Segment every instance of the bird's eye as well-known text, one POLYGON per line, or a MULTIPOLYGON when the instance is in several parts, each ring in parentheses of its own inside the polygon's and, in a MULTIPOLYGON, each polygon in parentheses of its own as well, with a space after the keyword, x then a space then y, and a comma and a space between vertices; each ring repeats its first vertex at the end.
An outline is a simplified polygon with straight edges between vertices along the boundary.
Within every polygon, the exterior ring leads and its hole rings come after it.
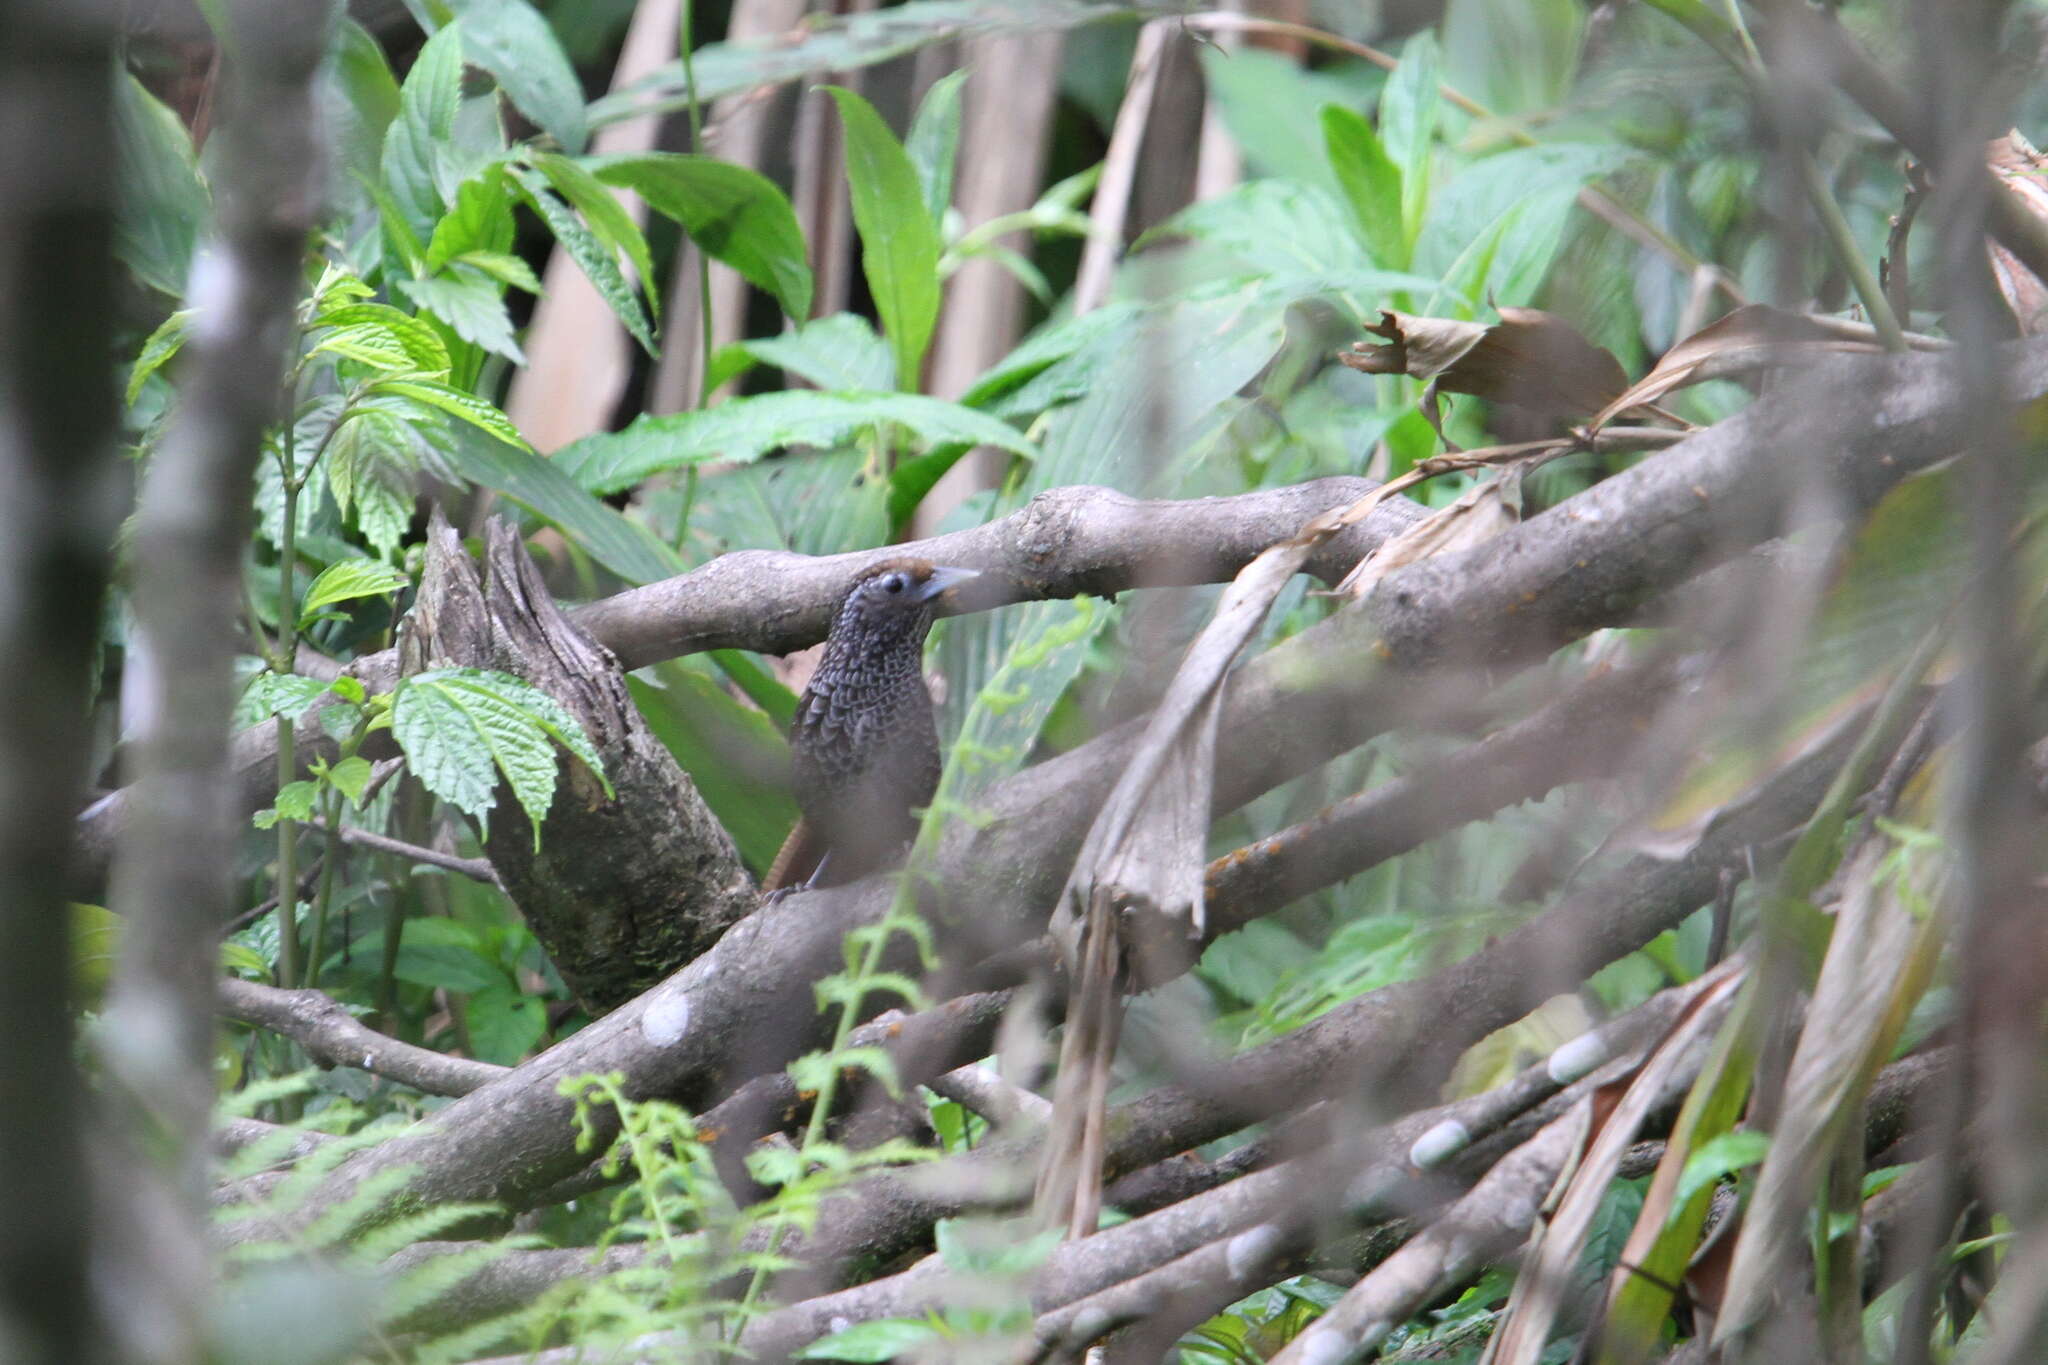
POLYGON ((899 574, 891 574, 884 579, 882 585, 885 591, 891 594, 898 594, 903 590, 905 583, 903 576, 899 574))

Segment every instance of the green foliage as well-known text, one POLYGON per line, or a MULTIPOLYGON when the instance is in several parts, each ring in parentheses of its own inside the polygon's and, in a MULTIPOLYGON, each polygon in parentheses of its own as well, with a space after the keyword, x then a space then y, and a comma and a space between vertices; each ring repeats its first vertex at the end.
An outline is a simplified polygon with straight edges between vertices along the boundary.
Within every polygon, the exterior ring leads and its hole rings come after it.
POLYGON ((883 329, 895 353, 897 387, 907 393, 916 390, 922 362, 936 322, 939 302, 940 237, 916 166, 870 104, 851 91, 829 87, 842 121, 854 220, 861 236, 863 268, 883 329))
POLYGON ((579 724, 552 697, 516 677, 475 668, 443 668, 413 675, 401 682, 391 699, 391 727, 412 771, 429 791, 483 824, 496 803, 495 788, 501 776, 532 823, 535 848, 539 847, 541 823, 554 797, 557 765, 550 739, 585 764, 611 794, 600 757, 579 724))

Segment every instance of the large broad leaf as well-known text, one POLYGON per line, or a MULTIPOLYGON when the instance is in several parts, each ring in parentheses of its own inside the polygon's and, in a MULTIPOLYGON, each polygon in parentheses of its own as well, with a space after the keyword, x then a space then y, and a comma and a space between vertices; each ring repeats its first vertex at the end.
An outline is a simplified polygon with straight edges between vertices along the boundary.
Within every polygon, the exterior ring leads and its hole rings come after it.
POLYGON ((407 586, 408 580, 404 574, 381 562, 367 559, 352 559, 331 564, 319 574, 308 588, 301 608, 300 625, 302 629, 313 621, 322 608, 344 601, 393 593, 407 586))
POLYGON ((1425 31, 1408 42, 1400 64, 1383 90, 1379 111, 1379 132, 1389 156, 1402 171, 1402 228, 1411 244, 1418 242, 1425 211, 1430 207, 1434 144, 1440 106, 1441 63, 1434 36, 1425 31))
POLYGON ((939 261, 943 245, 925 203, 916 167, 871 105, 851 90, 828 88, 842 119, 854 221, 861 237, 863 270, 885 333, 896 355, 898 389, 916 391, 923 358, 936 323, 940 296, 939 261))
POLYGON ((773 295, 790 317, 801 320, 809 315, 813 283, 801 230, 785 194, 772 182, 750 169, 704 156, 660 152, 589 160, 598 180, 637 192, 653 209, 675 220, 705 253, 733 267, 756 286, 773 295))
POLYGON ((400 110, 400 89, 380 46, 369 33, 353 21, 343 17, 336 26, 335 42, 317 92, 334 159, 328 178, 328 203, 348 216, 367 203, 365 185, 379 180, 381 151, 390 125, 400 110))
POLYGON ((119 256, 144 283, 176 298, 184 294, 187 272, 197 241, 210 214, 210 197, 200 177, 189 134, 176 114, 156 99, 131 76, 123 73, 114 85, 119 198, 116 220, 116 246, 119 256))
POLYGON ((679 660, 652 668, 653 682, 638 673, 627 679, 635 701, 656 736, 667 746, 757 875, 767 872, 798 814, 788 783, 789 747, 770 718, 737 700, 713 678, 679 660))
POLYGON ((926 205, 935 225, 943 231, 945 215, 952 202, 956 157, 961 124, 962 88, 970 72, 964 68, 935 81, 922 102, 904 146, 924 189, 926 205))
POLYGON ((991 445, 1029 456, 1036 449, 1008 424, 962 406, 915 394, 830 393, 791 391, 733 400, 707 410, 661 416, 642 416, 622 432, 587 437, 557 452, 554 459, 587 489, 600 494, 619 491, 655 473, 714 460, 744 462, 785 446, 833 447, 880 423, 898 424, 926 444, 954 442, 991 445))
POLYGON ((868 548, 886 541, 895 523, 891 515, 890 482, 877 474, 867 450, 845 449, 794 455, 716 473, 701 479, 689 507, 688 523, 678 537, 693 564, 736 549, 781 548, 809 555, 830 555, 868 548))
POLYGON ((781 34, 743 42, 710 44, 694 53, 688 75, 679 59, 589 106, 590 122, 598 126, 643 114, 682 110, 694 96, 700 103, 765 86, 854 70, 915 51, 930 44, 1006 32, 1043 32, 1179 9, 1176 3, 1105 3, 1100 0, 1014 0, 995 6, 984 0, 913 0, 903 5, 840 16, 815 15, 807 19, 800 41, 781 34))
POLYGON ((458 25, 450 24, 431 37, 415 59, 402 87, 400 112, 388 127, 382 157, 383 191, 412 236, 424 244, 442 213, 446 202, 440 185, 451 174, 449 151, 461 102, 462 40, 458 25))
POLYGON ((515 106, 570 153, 581 152, 586 136, 583 90, 549 23, 524 0, 448 0, 461 22, 464 51, 471 62, 489 71, 515 106))
POLYGON ((714 355, 705 387, 713 391, 759 363, 775 365, 817 387, 830 390, 882 391, 888 389, 893 377, 893 358, 886 342, 875 333, 867 320, 856 314, 841 313, 811 321, 778 336, 732 343, 714 355))
POLYGON ((1563 100, 1577 69, 1587 11, 1575 0, 1452 0, 1446 7, 1442 29, 1444 73, 1449 84, 1500 115, 1546 111, 1563 100))
POLYGON ((1192 278, 1357 272, 1355 288, 1378 292, 1434 290, 1436 279, 1377 268, 1340 203, 1320 188, 1279 180, 1252 181, 1184 209, 1140 238, 1133 249, 1142 250, 1160 239, 1184 239, 1213 249, 1222 260, 1214 265, 1190 263, 1186 268, 1192 278))
POLYGON ((1372 127, 1360 114, 1332 104, 1321 111, 1325 150, 1333 173, 1351 211, 1355 227, 1375 266, 1397 270, 1407 266, 1411 253, 1402 218, 1402 175, 1372 127))
POLYGON ((1226 127, 1243 152, 1250 167, 1258 173, 1328 190, 1336 189, 1319 135, 1318 112, 1325 105, 1357 106, 1369 99, 1376 73, 1342 81, 1324 73, 1305 71, 1298 62, 1271 51, 1245 47, 1228 53, 1207 45, 1199 53, 1205 80, 1226 127))
POLYGON ((495 802, 495 783, 501 774, 530 819, 538 848, 541 824, 552 801, 556 783, 556 759, 550 740, 558 742, 604 780, 603 763, 578 722, 550 696, 515 676, 478 669, 448 668, 417 674, 401 682, 393 697, 393 732, 413 772, 431 792, 483 824, 495 802))
POLYGON ((443 450, 458 474, 477 486, 490 488, 558 527, 575 545, 624 580, 640 585, 682 572, 686 566, 673 551, 645 529, 587 492, 555 463, 527 449, 485 439, 466 439, 460 434, 443 450))

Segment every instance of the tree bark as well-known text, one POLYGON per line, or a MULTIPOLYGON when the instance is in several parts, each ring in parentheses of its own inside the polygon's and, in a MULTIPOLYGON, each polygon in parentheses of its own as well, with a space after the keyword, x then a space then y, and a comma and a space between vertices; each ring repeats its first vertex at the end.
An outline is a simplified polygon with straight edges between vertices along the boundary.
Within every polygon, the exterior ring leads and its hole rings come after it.
POLYGON ((490 862, 571 990, 595 1013, 629 1000, 705 950, 758 903, 758 894, 729 837, 664 745, 650 732, 630 696, 617 658, 569 620, 549 595, 518 534, 501 520, 490 522, 484 582, 452 529, 437 512, 428 532, 428 560, 418 600, 400 633, 401 670, 408 674, 448 664, 494 669, 520 677, 554 697, 578 720, 601 756, 615 796, 581 762, 561 754, 557 792, 537 845, 527 813, 503 789, 484 841, 490 862))

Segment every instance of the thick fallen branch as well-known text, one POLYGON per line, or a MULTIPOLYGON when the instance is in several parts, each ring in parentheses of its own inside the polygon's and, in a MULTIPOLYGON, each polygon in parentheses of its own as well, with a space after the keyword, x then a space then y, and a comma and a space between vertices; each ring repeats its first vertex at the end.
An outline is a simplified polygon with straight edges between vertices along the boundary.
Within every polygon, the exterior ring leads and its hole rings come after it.
MULTIPOLYGON (((693 652, 727 647, 783 654, 821 641, 847 582, 861 567, 884 557, 907 554, 984 571, 980 594, 965 606, 978 610, 1009 602, 1116 593, 1133 588, 1226 581, 1267 545, 1296 531, 1314 515, 1359 499, 1377 485, 1369 479, 1334 477, 1234 496, 1185 500, 1139 500, 1103 487, 1079 486, 1049 490, 1006 519, 922 541, 825 558, 775 551, 736 551, 684 575, 593 602, 570 612, 571 620, 632 669, 693 652)), ((1392 498, 1366 522, 1333 539, 1310 562, 1308 570, 1333 585, 1358 559, 1423 515, 1413 502, 1392 498)), ((233 757, 243 806, 254 812, 275 792, 276 727, 265 724, 238 735, 233 757)), ((88 880, 101 876, 130 799, 125 788, 95 802, 78 819, 79 867, 88 880)), ((387 650, 358 659, 345 670, 374 691, 388 689, 397 679, 396 652, 387 650)), ((332 750, 314 709, 301 718, 295 733, 300 761, 332 750)))

